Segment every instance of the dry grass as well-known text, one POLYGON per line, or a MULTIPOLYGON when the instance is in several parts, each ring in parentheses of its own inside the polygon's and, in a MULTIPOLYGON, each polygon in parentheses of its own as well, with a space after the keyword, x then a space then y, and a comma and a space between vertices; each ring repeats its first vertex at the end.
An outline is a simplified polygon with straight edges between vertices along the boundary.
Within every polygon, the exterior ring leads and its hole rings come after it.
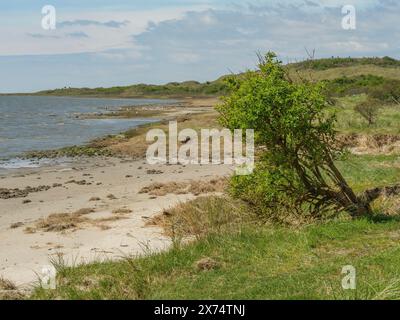
POLYGON ((399 153, 400 149, 400 135, 384 134, 358 134, 354 133, 352 134, 346 134, 338 135, 338 139, 339 143, 350 149, 354 154, 392 154, 399 153))
POLYGON ((195 262, 196 269, 198 269, 200 271, 208 271, 216 269, 219 265, 217 261, 211 258, 207 257, 199 260, 195 262))
MULTIPOLYGON (((151 129, 162 129, 168 136, 169 122, 166 120, 159 123, 146 125, 125 132, 124 137, 116 139, 114 138, 103 141, 102 146, 106 146, 109 151, 114 154, 123 156, 127 156, 138 159, 145 157, 147 149, 151 142, 146 142, 146 134, 151 129)), ((198 131, 202 128, 220 128, 216 120, 218 115, 216 111, 210 111, 201 113, 181 116, 176 119, 178 123, 178 129, 182 130, 187 128, 191 128, 198 131)))
POLYGON ((388 216, 399 216, 400 214, 400 197, 398 196, 381 196, 376 200, 374 201, 373 206, 374 211, 388 216))
MULTIPOLYGON (((108 226, 104 224, 108 222, 113 222, 126 218, 121 216, 113 216, 102 218, 96 219, 92 219, 85 216, 91 213, 95 212, 95 210, 90 208, 84 208, 72 213, 68 213, 52 214, 45 218, 42 218, 36 221, 34 225, 29 227, 25 228, 25 233, 34 233, 39 231, 46 232, 56 232, 75 231, 87 225, 92 225, 98 227, 103 230, 107 230, 111 227, 108 226)), ((123 212, 126 214, 129 212, 125 211, 123 212)))
POLYGON ((165 234, 173 238, 179 239, 190 236, 201 237, 211 233, 219 233, 225 230, 230 230, 239 228, 244 221, 252 221, 252 216, 245 209, 242 203, 226 197, 209 196, 207 197, 201 197, 191 201, 179 204, 171 209, 165 210, 160 214, 154 217, 147 222, 146 226, 155 226, 163 228, 165 234))
POLYGON ((51 232, 60 232, 73 229, 77 229, 82 223, 87 222, 88 219, 79 215, 74 214, 76 213, 62 213, 60 214, 50 214, 47 218, 43 218, 38 220, 33 227, 28 227, 24 230, 29 233, 33 233, 38 231, 51 232))
POLYGON ((153 183, 141 189, 138 193, 145 193, 154 196, 164 196, 168 194, 174 194, 178 195, 183 194, 192 194, 197 196, 203 194, 216 193, 220 193, 224 191, 227 185, 227 178, 219 178, 206 181, 199 180, 197 181, 193 180, 186 182, 179 182, 157 183, 153 183))
POLYGON ((139 192, 139 193, 144 194, 148 194, 156 196, 164 196, 168 194, 186 194, 188 193, 187 189, 188 189, 189 184, 185 182, 169 182, 167 183, 153 183, 147 186, 142 188, 139 192))
POLYGON ((2 277, 0 277, 0 300, 21 300, 25 298, 26 298, 26 293, 21 292, 18 288, 15 283, 9 280, 2 277))
POLYGON ((2 277, 0 277, 0 290, 9 291, 17 290, 17 286, 11 281, 2 277))
POLYGON ((203 180, 195 181, 191 181, 190 184, 188 192, 196 195, 212 193, 216 192, 219 193, 223 192, 226 189, 227 185, 227 178, 220 178, 216 179, 213 179, 209 181, 201 181, 203 180))

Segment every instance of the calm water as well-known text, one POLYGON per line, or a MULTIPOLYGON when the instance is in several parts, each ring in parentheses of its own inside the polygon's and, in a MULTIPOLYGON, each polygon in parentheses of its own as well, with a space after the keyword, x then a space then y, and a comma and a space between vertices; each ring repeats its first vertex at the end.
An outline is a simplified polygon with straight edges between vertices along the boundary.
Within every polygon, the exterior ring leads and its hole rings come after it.
POLYGON ((0 160, 8 159, 16 157, 27 151, 52 149, 84 143, 94 138, 109 134, 115 134, 151 120, 114 119, 76 120, 76 115, 82 113, 105 112, 110 109, 116 109, 122 106, 126 106, 161 103, 165 103, 165 100, 123 99, 80 98, 60 97, 4 96, 0 96, 0 160))

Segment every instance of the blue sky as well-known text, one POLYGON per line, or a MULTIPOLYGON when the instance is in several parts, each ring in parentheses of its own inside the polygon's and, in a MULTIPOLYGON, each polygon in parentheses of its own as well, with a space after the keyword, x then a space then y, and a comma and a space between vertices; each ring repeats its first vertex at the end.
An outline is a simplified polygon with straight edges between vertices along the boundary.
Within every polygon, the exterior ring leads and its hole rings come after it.
POLYGON ((316 57, 343 56, 392 56, 400 59, 400 2, 395 0, 250 0, 246 1, 228 0, 115 0, 111 1, 101 0, 13 0, 0 2, 0 68, 2 75, 0 82, 0 92, 28 92, 67 86, 78 87, 89 87, 121 85, 140 83, 163 83, 174 81, 196 80, 200 81, 213 80, 226 73, 243 71, 256 65, 256 52, 274 50, 285 63, 306 58, 306 49, 316 49, 316 57), (357 30, 343 30, 341 7, 350 4, 354 5, 357 11, 357 30), (54 5, 57 16, 57 30, 45 30, 41 28, 42 10, 43 5, 54 5))

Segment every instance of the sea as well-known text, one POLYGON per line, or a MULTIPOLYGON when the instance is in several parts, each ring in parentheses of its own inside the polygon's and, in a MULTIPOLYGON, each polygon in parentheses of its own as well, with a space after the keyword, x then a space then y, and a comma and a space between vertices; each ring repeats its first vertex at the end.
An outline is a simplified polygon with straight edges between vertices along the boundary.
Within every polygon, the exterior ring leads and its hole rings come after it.
POLYGON ((68 146, 85 144, 95 138, 111 134, 117 134, 131 128, 154 121, 154 119, 81 119, 79 115, 86 114, 105 113, 126 106, 164 104, 174 102, 170 100, 144 99, 116 99, 33 96, 0 96, 0 168, 14 168, 35 166, 39 163, 23 159, 23 154, 30 151, 55 149, 68 146))

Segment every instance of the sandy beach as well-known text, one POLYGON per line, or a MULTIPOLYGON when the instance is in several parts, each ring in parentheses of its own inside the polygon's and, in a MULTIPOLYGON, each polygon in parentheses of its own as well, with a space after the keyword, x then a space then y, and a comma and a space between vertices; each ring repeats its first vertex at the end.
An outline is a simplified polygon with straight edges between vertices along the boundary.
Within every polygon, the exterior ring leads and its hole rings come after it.
MULTIPOLYGON (((28 287, 37 280, 42 268, 61 257, 67 264, 74 264, 96 260, 116 259, 129 255, 141 254, 166 249, 170 244, 170 239, 162 235, 162 229, 146 226, 146 221, 153 216, 178 203, 196 197, 192 193, 168 194, 157 196, 139 192, 142 188, 157 183, 208 181, 231 173, 233 168, 223 165, 149 165, 143 157, 139 159, 128 155, 124 157, 79 157, 65 163, 37 168, 11 170, 0 179, 1 200, 0 215, 0 276, 13 281, 21 288, 28 287), (84 217, 79 215, 78 220, 70 225, 63 225, 61 229, 41 228, 37 225, 51 215, 60 214, 72 215, 80 210, 84 210, 84 217)), ((182 109, 173 114, 176 116, 193 112, 188 109, 182 109)), ((191 107, 204 107, 203 103, 197 101, 191 107)), ((135 148, 134 142, 131 148, 135 148)))

